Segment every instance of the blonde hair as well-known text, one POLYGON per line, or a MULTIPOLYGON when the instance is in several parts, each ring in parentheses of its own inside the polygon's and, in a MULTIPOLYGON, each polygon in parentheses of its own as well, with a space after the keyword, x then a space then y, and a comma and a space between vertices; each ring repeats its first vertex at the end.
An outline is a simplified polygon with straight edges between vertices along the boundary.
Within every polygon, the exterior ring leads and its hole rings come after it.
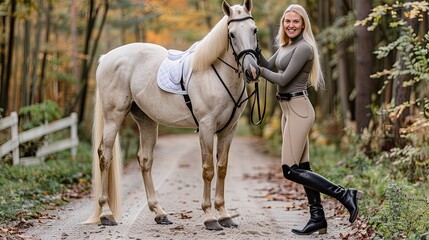
POLYGON ((313 51, 313 65, 311 70, 310 75, 309 81, 310 85, 314 87, 316 91, 321 87, 324 88, 324 79, 320 64, 319 55, 317 46, 312 30, 310 20, 307 13, 304 8, 300 5, 296 4, 291 4, 285 11, 280 21, 280 24, 278 34, 276 37, 277 46, 281 47, 290 44, 291 40, 287 35, 284 30, 283 24, 285 17, 286 13, 290 12, 294 12, 300 15, 303 20, 304 24, 303 34, 303 39, 312 47, 313 51))

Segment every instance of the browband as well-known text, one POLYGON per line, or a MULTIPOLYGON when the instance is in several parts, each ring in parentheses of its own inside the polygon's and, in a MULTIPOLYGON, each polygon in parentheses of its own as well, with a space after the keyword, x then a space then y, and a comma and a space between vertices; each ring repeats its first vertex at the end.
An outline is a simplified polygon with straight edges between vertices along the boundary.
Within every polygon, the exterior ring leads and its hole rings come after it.
POLYGON ((252 16, 248 16, 246 17, 235 19, 231 19, 228 21, 228 25, 232 22, 243 21, 249 19, 250 19, 254 20, 252 16))

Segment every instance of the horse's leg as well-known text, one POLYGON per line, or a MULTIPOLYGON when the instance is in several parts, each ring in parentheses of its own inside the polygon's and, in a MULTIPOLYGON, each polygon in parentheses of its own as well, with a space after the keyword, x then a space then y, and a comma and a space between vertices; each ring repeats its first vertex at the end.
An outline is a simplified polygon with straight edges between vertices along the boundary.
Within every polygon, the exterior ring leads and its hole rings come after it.
POLYGON ((108 114, 104 111, 105 120, 102 140, 98 149, 98 153, 100 161, 101 183, 101 195, 99 198, 98 202, 102 211, 100 216, 101 224, 104 225, 117 225, 111 210, 109 206, 109 193, 111 187, 110 185, 114 183, 109 183, 109 172, 112 171, 111 166, 112 160, 114 156, 113 150, 116 138, 119 131, 120 126, 126 115, 128 111, 126 108, 119 108, 110 109, 108 114))
POLYGON ((218 134, 217 145, 217 178, 215 194, 215 199, 214 204, 220 215, 217 221, 224 227, 236 227, 238 226, 232 219, 230 215, 225 207, 225 202, 224 195, 225 189, 224 189, 228 163, 228 158, 229 152, 233 137, 237 127, 236 123, 231 129, 227 129, 224 131, 218 134))
POLYGON ((167 214, 160 205, 157 198, 156 193, 153 182, 152 174, 153 156, 153 150, 155 146, 157 140, 158 132, 158 123, 149 118, 146 114, 139 109, 137 105, 132 104, 131 112, 134 119, 137 122, 140 134, 139 141, 139 148, 137 157, 141 170, 145 187, 148 205, 149 209, 156 214, 155 221, 159 224, 172 224, 172 222, 168 220, 167 214))
POLYGON ((206 215, 204 222, 206 229, 211 230, 223 230, 222 226, 219 224, 217 219, 212 209, 211 200, 211 183, 214 176, 213 151, 214 133, 205 131, 205 129, 201 127, 201 122, 200 124, 200 135, 199 133, 201 151, 202 157, 202 175, 204 183, 203 192, 203 196, 202 209, 206 215))

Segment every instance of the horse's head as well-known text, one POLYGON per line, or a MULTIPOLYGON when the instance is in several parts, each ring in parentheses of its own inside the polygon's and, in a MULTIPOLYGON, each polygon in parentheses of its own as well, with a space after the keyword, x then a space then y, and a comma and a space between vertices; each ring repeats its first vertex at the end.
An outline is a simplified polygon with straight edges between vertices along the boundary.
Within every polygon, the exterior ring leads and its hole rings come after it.
POLYGON ((224 13, 228 16, 228 37, 236 62, 241 67, 247 82, 258 81, 260 74, 259 68, 257 63, 258 53, 257 27, 251 15, 252 5, 253 7, 252 0, 244 0, 243 6, 235 5, 231 7, 225 0, 222 5, 224 13))

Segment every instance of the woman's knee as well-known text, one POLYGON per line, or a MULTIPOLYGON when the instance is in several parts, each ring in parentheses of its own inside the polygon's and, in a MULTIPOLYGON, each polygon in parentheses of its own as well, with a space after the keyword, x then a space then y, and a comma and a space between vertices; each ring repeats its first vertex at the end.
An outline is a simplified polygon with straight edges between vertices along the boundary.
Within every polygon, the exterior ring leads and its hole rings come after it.
POLYGON ((299 166, 296 164, 291 165, 283 164, 282 167, 283 175, 286 179, 294 181, 294 176, 296 176, 298 169, 299 171, 299 166))

